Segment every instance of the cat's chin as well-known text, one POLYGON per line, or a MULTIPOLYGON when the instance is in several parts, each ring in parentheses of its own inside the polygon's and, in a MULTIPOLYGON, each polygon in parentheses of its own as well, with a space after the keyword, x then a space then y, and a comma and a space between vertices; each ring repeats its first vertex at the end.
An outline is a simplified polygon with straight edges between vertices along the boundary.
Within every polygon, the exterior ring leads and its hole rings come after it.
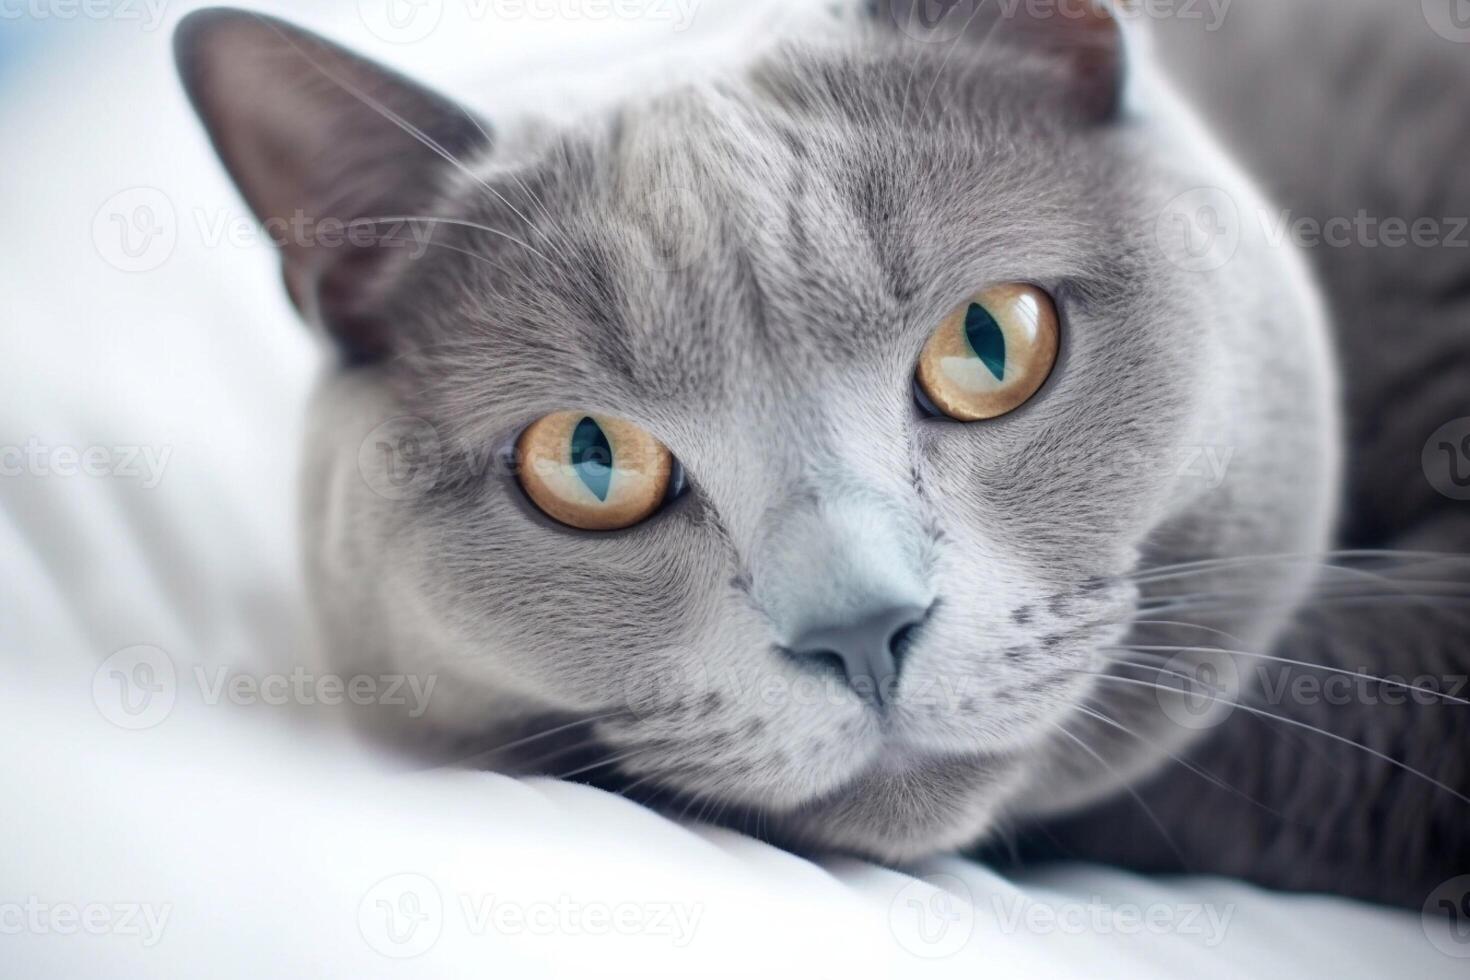
POLYGON ((779 843, 801 850, 846 852, 890 864, 901 864, 971 845, 987 834, 1004 803, 1021 783, 1015 766, 998 757, 956 756, 933 758, 895 749, 838 790, 792 810, 770 816, 771 837, 779 843))

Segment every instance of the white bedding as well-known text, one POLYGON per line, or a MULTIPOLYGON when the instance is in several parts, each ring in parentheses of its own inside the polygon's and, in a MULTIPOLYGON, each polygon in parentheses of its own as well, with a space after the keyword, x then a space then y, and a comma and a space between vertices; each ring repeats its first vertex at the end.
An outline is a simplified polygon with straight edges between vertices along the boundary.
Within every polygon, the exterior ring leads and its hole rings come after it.
MULTIPOLYGON (((864 976, 1464 976, 1468 963, 1421 917, 1326 898, 1282 896, 1207 878, 1161 881, 1076 866, 1007 880, 973 863, 945 858, 901 873, 846 860, 812 864, 726 831, 676 824, 587 787, 466 772, 404 773, 345 739, 302 729, 285 707, 205 704, 215 671, 226 664, 257 678, 288 671, 301 655, 301 608, 292 539, 296 443, 317 353, 288 310, 268 248, 230 237, 249 223, 174 89, 167 29, 191 5, 172 4, 156 30, 142 17, 4 26, 51 36, 0 68, 7 160, 0 195, 4 312, 0 367, 0 715, 6 751, 0 753, 0 975, 28 978, 629 975, 853 977, 864 976), (134 717, 121 710, 113 670, 163 656, 175 672, 171 711, 134 717), (113 213, 130 219, 141 201, 166 231, 135 255, 122 250, 113 213)), ((356 2, 277 9, 450 88, 462 68, 493 62, 528 90, 538 78, 516 68, 553 49, 602 44, 631 50, 666 41, 674 24, 475 20, 477 5, 448 1, 437 30, 417 44, 393 44, 370 32, 356 2)), ((679 43, 691 46, 751 22, 754 5, 705 3, 679 43)), ((516 87, 503 85, 490 98, 514 103, 516 87)))

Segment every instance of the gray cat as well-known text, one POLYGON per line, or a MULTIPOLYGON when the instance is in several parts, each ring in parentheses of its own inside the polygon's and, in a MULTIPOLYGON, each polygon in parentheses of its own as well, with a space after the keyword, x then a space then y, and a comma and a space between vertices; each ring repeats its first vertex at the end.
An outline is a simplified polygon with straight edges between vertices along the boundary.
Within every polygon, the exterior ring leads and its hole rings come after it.
MULTIPOLYGON (((1321 568, 1344 496, 1352 548, 1462 549, 1466 520, 1417 471, 1424 426, 1453 419, 1463 382, 1381 424, 1386 398, 1404 399, 1465 337, 1424 319, 1424 353, 1414 348, 1421 298, 1404 298, 1390 357, 1381 337, 1395 271, 1348 255, 1325 273, 1346 313, 1341 374, 1303 250, 1254 216, 1275 212, 1179 97, 1134 30, 1092 4, 894 2, 847 7, 760 46, 743 65, 631 100, 572 127, 485 119, 312 35, 262 16, 216 9, 186 18, 176 40, 184 84, 252 210, 280 238, 289 295, 343 354, 319 387, 307 452, 305 541, 324 654, 336 672, 430 674, 440 678, 425 716, 373 716, 372 729, 395 744, 583 780, 803 849, 848 851, 895 863, 990 840, 1158 868, 1180 866, 1417 904, 1467 861, 1462 709, 1451 701, 1396 714, 1354 704, 1346 722, 1259 698, 1274 682, 1265 652, 1369 675, 1436 672, 1470 660, 1445 608, 1388 608, 1361 590, 1386 572, 1321 568), (1364 626, 1293 616, 1325 595, 1369 604, 1368 623, 1405 642, 1366 648, 1364 626), (1341 732, 1416 772, 1359 749, 1328 771, 1311 725, 1341 732), (1355 454, 1343 460, 1342 383, 1355 454)), ((1272 132, 1222 118, 1236 155, 1263 169, 1274 161, 1245 142, 1272 132)), ((1307 196, 1296 206, 1334 215, 1338 200, 1307 196)), ((1231 23, 1276 16, 1242 4, 1231 23)), ((1284 195, 1294 174, 1283 166, 1269 186, 1284 195)), ((1348 119, 1315 101, 1312 121, 1348 119)), ((1205 79, 1220 108, 1242 104, 1205 79)))

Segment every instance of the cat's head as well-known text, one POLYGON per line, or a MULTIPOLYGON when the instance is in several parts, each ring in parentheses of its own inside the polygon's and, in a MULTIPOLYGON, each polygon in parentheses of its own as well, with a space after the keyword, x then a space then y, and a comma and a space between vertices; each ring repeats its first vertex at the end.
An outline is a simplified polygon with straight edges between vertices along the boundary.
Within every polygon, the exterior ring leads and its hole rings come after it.
MULTIPOLYGON (((210 11, 187 19, 177 39, 186 85, 248 203, 282 234, 287 286, 301 313, 337 342, 345 362, 324 384, 307 461, 310 559, 327 642, 340 664, 447 674, 425 723, 464 732, 570 720, 593 755, 544 753, 543 769, 603 776, 715 811, 752 812, 783 838, 900 859, 973 839, 1005 813, 1067 807, 1144 770, 1182 736, 1152 693, 1098 683, 1140 617, 1139 570, 1153 563, 1318 547, 1326 522, 1331 457, 1318 323, 1293 265, 1251 252, 1211 269, 1166 248, 1170 201, 1204 183, 1249 195, 1231 169, 1168 123, 1125 108, 1123 35, 1104 9, 1075 3, 1065 16, 983 4, 892 4, 771 44, 746 67, 633 100, 570 129, 535 127, 513 133, 313 36, 257 15, 210 11), (1091 759, 1069 741, 1105 709, 1148 741, 1113 740, 1091 759), (1290 465, 1308 487, 1272 477, 1290 465)), ((1281 619, 1278 606, 1234 617, 1234 635, 1263 644, 1281 619)), ((1272 582, 1287 605, 1300 581, 1290 572, 1272 582)))

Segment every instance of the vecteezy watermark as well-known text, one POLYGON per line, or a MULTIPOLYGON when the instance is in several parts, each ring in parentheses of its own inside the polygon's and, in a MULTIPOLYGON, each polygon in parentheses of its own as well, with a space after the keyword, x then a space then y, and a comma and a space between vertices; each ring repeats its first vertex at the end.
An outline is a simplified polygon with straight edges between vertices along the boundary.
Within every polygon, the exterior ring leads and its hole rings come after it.
POLYGON ((703 904, 684 902, 616 902, 580 901, 563 895, 551 900, 509 899, 492 895, 461 894, 459 898, 459 907, 469 934, 477 936, 563 936, 590 935, 648 936, 667 940, 675 948, 683 948, 693 941, 703 914, 703 904))
POLYGON ((382 955, 396 959, 407 959, 423 955, 437 943, 444 929, 444 905, 442 896, 435 882, 423 875, 406 873, 386 877, 367 890, 358 906, 358 924, 360 933, 369 946, 382 955))
POLYGON ((790 707, 804 709, 847 709, 857 701, 892 704, 900 700, 906 711, 923 711, 932 716, 973 716, 990 700, 991 688, 978 676, 935 673, 892 675, 880 679, 865 675, 849 676, 840 670, 770 669, 748 671, 732 668, 716 670, 693 651, 684 651, 655 665, 647 664, 623 674, 621 707, 640 720, 681 716, 700 717, 730 701, 764 712, 790 707))
POLYGON ((1138 447, 1125 447, 1099 454, 1094 461, 1095 471, 1122 478, 1134 478, 1146 476, 1203 485, 1207 489, 1217 489, 1224 484, 1235 457, 1235 448, 1229 446, 1198 445, 1194 446, 1174 446, 1145 450, 1138 447))
POLYGON ((1434 432, 1426 442, 1422 452, 1421 463, 1428 482, 1440 494, 1453 500, 1470 501, 1470 416, 1449 421, 1434 432))
POLYGON ((665 941, 680 949, 694 940, 704 911, 701 903, 646 901, 613 902, 578 900, 564 894, 552 899, 511 898, 487 893, 457 893, 447 903, 438 883, 423 874, 405 873, 383 878, 366 891, 357 909, 359 931, 370 947, 388 958, 403 959, 421 956, 434 946, 450 924, 472 937, 646 936, 665 941))
POLYGON ((1235 904, 1155 902, 1150 903, 1110 902, 1099 896, 1091 896, 1088 901, 1041 901, 1021 895, 994 895, 991 900, 997 927, 1004 934, 1063 935, 1180 936, 1196 939, 1206 948, 1214 948, 1224 942, 1236 909, 1235 904))
POLYGON ((205 706, 334 707, 342 706, 403 708, 412 719, 422 717, 428 710, 438 678, 433 674, 346 675, 310 672, 299 666, 288 671, 252 674, 227 666, 206 667, 200 664, 181 674, 171 657, 158 646, 142 645, 122 649, 106 659, 93 674, 92 697, 97 709, 108 720, 122 728, 136 731, 156 727, 171 715, 182 693, 191 695, 205 706))
POLYGON ((171 714, 178 695, 177 671, 172 660, 160 647, 139 645, 117 651, 101 663, 93 675, 92 688, 93 702, 104 718, 121 728, 134 731, 152 728, 161 723, 171 714))
POLYGON ((0 0, 0 21, 130 21, 140 23, 144 31, 155 31, 162 25, 168 0, 0 0))
POLYGON ((702 0, 358 0, 359 17, 369 32, 385 42, 396 44, 412 44, 425 40, 439 29, 451 4, 456 6, 454 24, 492 20, 508 24, 524 21, 588 22, 634 21, 672 24, 673 31, 682 33, 692 25, 702 0))
MULTIPOLYGON (((360 475, 373 492, 388 500, 402 502, 425 496, 437 486, 445 465, 446 454, 444 442, 433 424, 421 418, 403 416, 387 420, 373 429, 359 446, 358 461, 360 475)), ((493 456, 481 455, 481 465, 488 465, 493 456)))
POLYGON ((1447 956, 1470 960, 1470 875, 1462 875, 1441 883, 1429 896, 1423 905, 1421 924, 1430 943, 1447 956))
POLYGON ((496 474, 510 476, 518 466, 514 447, 496 447, 479 441, 471 442, 444 433, 428 420, 414 416, 398 416, 378 424, 363 438, 358 451, 358 472, 370 490, 387 500, 402 502, 420 498, 434 491, 452 470, 455 479, 470 478, 482 480, 496 474))
POLYGON ((1346 707, 1350 705, 1387 706, 1454 704, 1470 701, 1470 674, 1406 675, 1374 672, 1370 667, 1354 668, 1256 661, 1242 668, 1228 651, 1184 648, 1175 653, 1162 666, 1140 663, 1128 675, 1155 686, 1159 706, 1172 721, 1186 729, 1201 730, 1220 725, 1243 703, 1242 694, 1249 692, 1248 711, 1269 710, 1285 705, 1346 707))
POLYGON ((1338 248, 1359 247, 1368 249, 1435 248, 1470 249, 1470 217, 1421 217, 1380 216, 1361 209, 1355 214, 1326 217, 1299 216, 1288 210, 1280 213, 1262 212, 1261 219, 1269 243, 1277 247, 1289 239, 1301 248, 1338 248))
POLYGON ((1422 0, 1422 8, 1425 19, 1434 32, 1447 40, 1461 44, 1470 44, 1470 0, 1422 0))
POLYGON ((657 663, 643 663, 642 669, 623 672, 621 684, 622 704, 633 717, 644 720, 683 714, 696 715, 702 705, 708 711, 723 695, 718 696, 703 658, 676 654, 657 663))
POLYGON ((138 481, 144 489, 154 489, 160 484, 172 454, 172 447, 135 445, 92 446, 51 445, 34 436, 22 445, 0 445, 0 478, 14 478, 24 476, 40 478, 111 478, 138 481))
POLYGON ((988 37, 996 21, 1077 21, 1096 17, 1102 9, 1118 20, 1166 20, 1201 21, 1206 32, 1217 32, 1223 25, 1233 0, 1060 0, 878 0, 886 5, 896 26, 911 39, 933 43, 952 43, 967 31, 973 31, 978 38, 988 37))
POLYGON ((652 273, 669 274, 689 269, 704 256, 709 248, 714 220, 702 196, 693 186, 665 180, 641 186, 623 201, 619 216, 623 240, 628 242, 639 262, 652 273))
POLYGON ((934 874, 911 880, 895 894, 889 909, 890 930, 900 946, 915 957, 934 960, 952 957, 966 947, 975 931, 976 917, 972 892, 963 880, 949 874, 934 874))
POLYGON ((31 935, 69 935, 116 936, 137 938, 144 948, 152 948, 161 941, 174 907, 171 903, 161 905, 135 902, 46 902, 35 896, 30 896, 20 901, 0 901, 0 935, 12 936, 31 935))
POLYGON ((1152 674, 1142 671, 1131 672, 1131 676, 1144 678, 1141 682, 1156 685, 1155 697, 1160 708, 1168 718, 1181 727, 1193 731, 1202 731, 1220 725, 1232 714, 1240 699, 1242 690, 1242 674, 1234 659, 1223 651, 1179 650, 1152 674))
POLYGON ((1164 206, 1156 222, 1155 237, 1161 251, 1170 262, 1187 272, 1206 273, 1224 268, 1238 253, 1249 220, 1260 229, 1260 240, 1270 247, 1388 249, 1419 248, 1470 249, 1470 216, 1408 216, 1380 215, 1362 209, 1351 215, 1313 216, 1258 207, 1253 213, 1245 214, 1231 194, 1221 188, 1199 187, 1176 196, 1164 206))
POLYGON ((238 706, 335 706, 349 705, 361 707, 382 706, 406 708, 410 718, 420 718, 427 711, 438 679, 437 675, 399 674, 316 674, 297 666, 289 672, 254 675, 220 665, 211 669, 196 665, 190 672, 205 704, 213 706, 226 703, 238 706))
POLYGON ((171 198, 159 189, 145 186, 131 188, 109 197, 95 212, 92 225, 93 244, 104 261, 122 272, 141 273, 159 269, 171 258, 183 233, 205 249, 228 248, 249 249, 264 244, 302 249, 380 248, 402 250, 411 261, 421 258, 432 244, 434 222, 393 216, 344 218, 335 216, 312 216, 299 209, 289 216, 271 217, 261 222, 251 215, 228 209, 192 208, 181 217, 171 198))
POLYGON ((1203 273, 1218 271, 1231 261, 1239 249, 1243 232, 1239 208, 1231 195, 1219 188, 1201 187, 1180 194, 1167 203, 1156 221, 1155 237, 1160 249, 1170 262, 1186 272, 1203 273))
POLYGON ((1254 699, 1266 706, 1323 704, 1336 707, 1355 705, 1375 706, 1434 705, 1470 700, 1470 675, 1416 675, 1374 674, 1366 667, 1357 670, 1339 669, 1285 669, 1277 671, 1260 664, 1254 699))
POLYGON ((176 248, 179 233, 177 214, 171 199, 159 189, 150 187, 135 187, 120 192, 105 200, 94 214, 92 228, 93 243, 103 260, 121 272, 139 273, 155 270, 166 263, 176 248))

